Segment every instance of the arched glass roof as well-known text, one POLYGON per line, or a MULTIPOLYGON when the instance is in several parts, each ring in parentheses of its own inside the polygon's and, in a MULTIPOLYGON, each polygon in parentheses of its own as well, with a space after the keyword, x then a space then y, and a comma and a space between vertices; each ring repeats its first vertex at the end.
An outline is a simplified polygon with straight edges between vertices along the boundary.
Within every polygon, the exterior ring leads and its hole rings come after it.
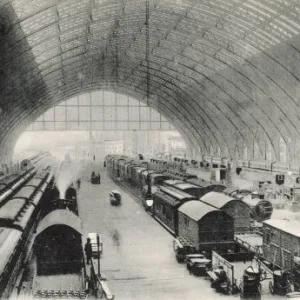
POLYGON ((131 97, 102 90, 103 91, 95 91, 81 95, 76 96, 61 102, 56 106, 50 109, 42 115, 32 124, 28 127, 27 131, 64 131, 69 130, 74 131, 106 131, 117 130, 121 131, 136 130, 140 131, 159 130, 165 131, 174 130, 173 126, 160 114, 155 110, 149 107, 144 103, 137 100, 131 97))
MULTIPOLYGON (((149 28, 150 32, 150 99, 148 105, 161 112, 192 145, 203 152, 220 149, 223 155, 242 157, 246 146, 249 159, 257 152, 257 156, 264 158, 267 149, 271 149, 273 159, 279 159, 279 142, 281 137, 287 147, 288 158, 295 161, 298 156, 300 128, 299 80, 300 76, 299 0, 150 0, 149 28)), ((40 115, 61 101, 82 93, 101 88, 126 94, 145 101, 147 87, 145 51, 146 44, 145 9, 145 0, 0 0, 0 105, 3 116, 1 124, 4 129, 0 135, 4 152, 8 152, 23 129, 40 115)))

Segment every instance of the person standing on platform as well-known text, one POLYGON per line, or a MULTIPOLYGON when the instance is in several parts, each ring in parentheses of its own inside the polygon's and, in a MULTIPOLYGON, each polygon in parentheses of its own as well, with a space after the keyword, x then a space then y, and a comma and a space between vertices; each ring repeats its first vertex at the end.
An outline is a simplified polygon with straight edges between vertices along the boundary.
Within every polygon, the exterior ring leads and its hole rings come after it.
POLYGON ((91 261, 92 257, 92 250, 91 239, 89 238, 87 238, 87 243, 85 244, 85 248, 84 248, 86 256, 87 262, 88 265, 91 261))

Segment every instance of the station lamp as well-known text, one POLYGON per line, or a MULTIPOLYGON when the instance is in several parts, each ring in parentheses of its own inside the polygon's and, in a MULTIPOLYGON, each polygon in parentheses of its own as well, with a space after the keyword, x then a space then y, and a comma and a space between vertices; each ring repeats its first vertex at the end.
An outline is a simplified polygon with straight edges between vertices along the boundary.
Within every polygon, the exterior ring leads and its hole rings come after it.
POLYGON ((151 196, 151 198, 149 197, 148 196, 147 194, 146 203, 149 209, 150 208, 153 206, 153 200, 151 196))
POLYGON ((151 178, 149 173, 147 176, 147 185, 148 187, 146 197, 146 203, 149 209, 150 208, 153 206, 152 190, 151 183, 151 178))

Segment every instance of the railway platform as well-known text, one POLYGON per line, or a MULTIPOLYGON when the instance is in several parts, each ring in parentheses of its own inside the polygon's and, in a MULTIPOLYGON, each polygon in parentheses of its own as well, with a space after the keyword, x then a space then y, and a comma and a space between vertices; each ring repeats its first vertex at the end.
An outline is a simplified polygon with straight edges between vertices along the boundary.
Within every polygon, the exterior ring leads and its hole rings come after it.
MULTIPOLYGON (((115 299, 131 300, 138 299, 156 299, 160 300, 183 299, 198 299, 202 297, 206 299, 237 299, 240 295, 222 295, 211 289, 209 280, 203 278, 190 275, 184 264, 177 263, 173 249, 173 236, 144 210, 131 193, 126 192, 106 175, 106 169, 100 169, 101 185, 94 185, 87 181, 83 181, 78 196, 79 214, 82 220, 83 228, 83 243, 85 243, 89 233, 94 232, 101 234, 101 241, 104 245, 100 261, 100 267, 101 277, 107 278, 105 282, 111 295, 115 295, 115 299), (119 190, 122 195, 122 204, 118 206, 111 206, 109 199, 110 190, 119 190)), ((273 299, 278 297, 266 293, 261 299, 273 299)), ((97 268, 96 259, 94 263, 97 268)))
POLYGON ((209 283, 203 279, 191 276, 184 265, 177 263, 173 250, 173 237, 160 225, 129 195, 106 176, 106 170, 101 170, 101 185, 93 185, 89 182, 84 181, 78 195, 79 212, 83 225, 83 242, 85 243, 90 232, 96 232, 100 234, 103 245, 103 250, 100 261, 100 268, 101 274, 105 279, 111 293, 115 295, 115 299, 162 299, 193 299, 205 294, 212 298, 220 298, 224 299, 224 295, 219 295, 212 290, 209 283), (109 199, 109 191, 118 189, 122 194, 122 206, 111 206, 109 199))

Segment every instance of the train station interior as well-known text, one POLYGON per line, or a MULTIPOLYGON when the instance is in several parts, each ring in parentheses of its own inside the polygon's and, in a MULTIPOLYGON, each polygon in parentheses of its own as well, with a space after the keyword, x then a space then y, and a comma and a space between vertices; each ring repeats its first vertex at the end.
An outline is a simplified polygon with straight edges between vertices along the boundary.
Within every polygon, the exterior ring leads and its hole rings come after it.
POLYGON ((300 14, 300 1, 296 0, 0 0, 0 299, 77 299, 98 298, 130 300, 147 299, 261 299, 300 298, 300 14))

